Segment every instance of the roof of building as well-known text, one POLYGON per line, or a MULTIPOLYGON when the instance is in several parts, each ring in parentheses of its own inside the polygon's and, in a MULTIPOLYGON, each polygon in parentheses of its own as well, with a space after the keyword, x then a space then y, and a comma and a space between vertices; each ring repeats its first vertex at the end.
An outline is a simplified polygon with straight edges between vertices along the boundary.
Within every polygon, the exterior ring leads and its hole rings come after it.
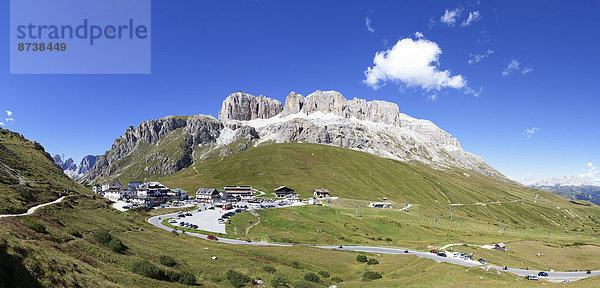
POLYGON ((250 190, 253 188, 250 186, 225 186, 224 189, 235 190, 237 189, 242 190, 246 190, 246 189, 250 190))
POLYGON ((312 192, 321 193, 329 193, 329 190, 327 189, 316 189, 312 192))
POLYGON ((143 189, 154 188, 167 188, 167 187, 159 182, 147 182, 140 185, 138 186, 143 189))
POLYGON ((502 242, 495 244, 500 247, 505 247, 506 245, 502 242))
POLYGON ((106 182, 102 185, 108 185, 113 186, 117 185, 121 186, 122 185, 118 182, 106 182))
POLYGON ((217 189, 211 188, 199 188, 196 193, 198 196, 198 194, 203 195, 211 195, 216 193, 217 194, 219 193, 217 189))
POLYGON ((294 189, 292 189, 286 186, 281 186, 279 187, 275 189, 274 188, 274 192, 294 192, 294 189))

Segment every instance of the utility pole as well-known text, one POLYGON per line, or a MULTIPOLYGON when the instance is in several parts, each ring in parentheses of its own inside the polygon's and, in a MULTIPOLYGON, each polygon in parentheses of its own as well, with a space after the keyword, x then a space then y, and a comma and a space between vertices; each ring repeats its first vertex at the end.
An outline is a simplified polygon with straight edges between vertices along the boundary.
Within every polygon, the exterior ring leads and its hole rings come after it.
POLYGON ((355 217, 357 217, 358 212, 358 208, 359 204, 357 202, 356 206, 355 217))
POLYGON ((451 207, 450 212, 451 220, 453 220, 453 211, 451 207))
POLYGON ((435 228, 434 228, 436 232, 437 228, 437 224, 438 220, 439 219, 435 218, 435 228))
POLYGON ((550 230, 548 230, 548 241, 550 238, 550 230))
POLYGON ((406 215, 408 212, 408 204, 409 203, 405 202, 405 209, 406 215))
POLYGON ((528 227, 528 223, 526 221, 526 225, 524 226, 526 226, 525 228, 527 231, 528 227))

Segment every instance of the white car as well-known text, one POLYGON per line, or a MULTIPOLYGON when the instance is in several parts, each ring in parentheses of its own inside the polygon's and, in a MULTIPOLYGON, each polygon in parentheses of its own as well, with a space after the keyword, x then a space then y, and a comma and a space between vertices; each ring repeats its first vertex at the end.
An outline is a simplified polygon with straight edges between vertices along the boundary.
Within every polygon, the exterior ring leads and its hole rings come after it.
POLYGON ((167 222, 172 224, 174 223, 177 223, 177 220, 173 219, 171 219, 167 222))

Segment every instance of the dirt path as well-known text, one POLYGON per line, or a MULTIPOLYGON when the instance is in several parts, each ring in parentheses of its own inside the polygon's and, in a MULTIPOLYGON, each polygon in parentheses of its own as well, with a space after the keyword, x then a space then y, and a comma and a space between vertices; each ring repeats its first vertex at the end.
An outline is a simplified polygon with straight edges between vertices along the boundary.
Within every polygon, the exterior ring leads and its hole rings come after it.
POLYGON ((14 217, 30 215, 32 214, 38 209, 45 206, 61 202, 66 196, 62 196, 56 200, 51 202, 40 204, 30 208, 27 212, 19 214, 12 214, 0 215, 0 218, 9 217, 14 217))
POLYGON ((251 228, 252 228, 258 225, 260 222, 261 221, 260 216, 255 210, 250 210, 250 213, 258 219, 259 220, 255 223, 247 227, 245 231, 245 235, 247 236, 251 228))

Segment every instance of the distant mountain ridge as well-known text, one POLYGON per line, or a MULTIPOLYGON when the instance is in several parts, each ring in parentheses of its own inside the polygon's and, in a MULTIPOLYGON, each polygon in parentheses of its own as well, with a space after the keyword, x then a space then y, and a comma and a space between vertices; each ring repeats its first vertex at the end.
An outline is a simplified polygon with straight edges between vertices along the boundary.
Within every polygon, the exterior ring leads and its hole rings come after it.
POLYGON ((62 157, 58 154, 52 157, 54 161, 63 171, 66 174, 72 179, 77 180, 83 176, 95 165, 96 161, 99 156, 92 155, 88 155, 83 158, 79 166, 75 164, 74 160, 71 157, 63 161, 62 157))
POLYGON ((588 185, 558 185, 554 185, 536 186, 536 188, 554 193, 555 194, 574 200, 586 200, 596 204, 600 206, 600 186, 588 185))
POLYGON ((317 91, 305 96, 292 92, 288 95, 284 105, 277 100, 261 95, 257 97, 243 92, 233 93, 224 100, 218 119, 207 115, 185 116, 172 116, 143 122, 136 128, 130 126, 120 138, 116 139, 110 150, 98 158, 97 162, 81 180, 89 183, 131 176, 169 175, 204 159, 223 156, 244 150, 252 146, 294 142, 324 144, 363 151, 383 157, 404 161, 416 161, 440 169, 455 167, 473 171, 507 181, 506 177, 485 163, 481 157, 462 150, 458 140, 429 121, 416 119, 399 112, 398 104, 382 101, 368 101, 356 98, 348 100, 337 91, 317 91))

